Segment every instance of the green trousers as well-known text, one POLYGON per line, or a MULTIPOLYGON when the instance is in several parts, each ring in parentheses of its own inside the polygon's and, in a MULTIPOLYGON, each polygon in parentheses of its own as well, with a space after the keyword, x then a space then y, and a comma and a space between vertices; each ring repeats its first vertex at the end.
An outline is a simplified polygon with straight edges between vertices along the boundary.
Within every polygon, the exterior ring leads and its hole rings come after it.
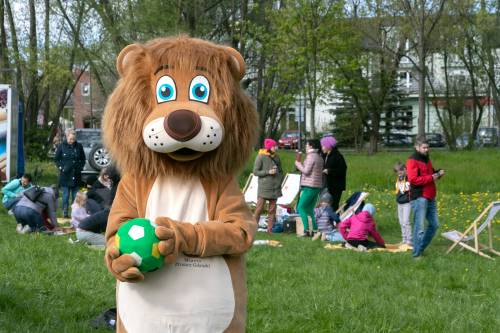
POLYGON ((297 209, 302 221, 304 228, 304 232, 309 230, 308 216, 311 216, 312 224, 313 231, 317 231, 317 226, 314 214, 314 208, 317 202, 318 196, 321 190, 320 188, 316 188, 304 186, 301 189, 301 195, 299 201, 297 205, 297 209))

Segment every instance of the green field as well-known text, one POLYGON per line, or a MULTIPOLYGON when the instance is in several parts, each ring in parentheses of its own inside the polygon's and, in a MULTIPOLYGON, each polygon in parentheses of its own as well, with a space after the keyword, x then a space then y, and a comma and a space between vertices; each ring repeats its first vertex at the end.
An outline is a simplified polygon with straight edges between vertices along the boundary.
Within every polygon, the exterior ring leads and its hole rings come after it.
MULTIPOLYGON (((467 251, 458 251, 446 256, 444 252, 449 242, 437 235, 422 260, 414 261, 409 253, 360 253, 344 250, 334 251, 323 248, 324 243, 298 238, 289 234, 266 235, 258 233, 257 238, 281 240, 283 248, 256 246, 247 254, 248 290, 249 296, 247 330, 251 332, 351 332, 361 331, 380 332, 498 332, 500 325, 500 259, 492 261, 481 258, 467 251)), ((0 332, 90 332, 88 321, 114 304, 114 281, 103 264, 103 252, 68 243, 66 236, 16 235, 14 218, 0 209, 0 332)), ((446 169, 447 174, 438 184, 438 202, 440 221, 440 232, 450 229, 462 230, 491 201, 500 199, 500 150, 483 150, 470 152, 432 152, 434 167, 446 169)), ((400 230, 396 215, 396 204, 394 199, 392 166, 396 160, 405 160, 409 152, 383 153, 372 156, 345 152, 348 169, 348 194, 358 189, 370 192, 368 200, 377 206, 376 218, 380 232, 388 243, 400 242, 400 230)), ((48 184, 56 181, 55 168, 49 163, 43 163, 41 183, 48 184)), ((281 152, 285 170, 293 173, 293 154, 281 152)), ((495 244, 500 248, 500 216, 494 223, 495 244)), ((242 185, 252 166, 250 162, 239 180, 242 185)), ((29 163, 27 171, 34 171, 34 163, 29 163)))

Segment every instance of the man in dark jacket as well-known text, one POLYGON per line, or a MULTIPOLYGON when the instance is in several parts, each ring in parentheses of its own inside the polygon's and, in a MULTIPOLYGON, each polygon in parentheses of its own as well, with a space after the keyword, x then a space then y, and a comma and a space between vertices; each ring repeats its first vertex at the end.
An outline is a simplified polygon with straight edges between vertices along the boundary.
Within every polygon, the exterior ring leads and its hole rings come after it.
POLYGON ((324 156, 324 168, 323 173, 325 174, 326 182, 326 186, 332 198, 332 202, 331 206, 334 211, 338 210, 340 200, 342 193, 346 187, 346 176, 347 166, 343 155, 338 151, 336 139, 332 136, 327 136, 320 140, 321 145, 324 156))
POLYGON ((62 205, 64 217, 69 217, 68 207, 69 209, 69 197, 71 193, 71 203, 74 201, 76 194, 81 183, 81 173, 85 163, 85 154, 82 145, 76 141, 76 135, 73 129, 66 130, 66 141, 60 144, 56 150, 55 161, 59 171, 59 186, 63 188, 62 205))
POLYGON ((436 190, 435 181, 444 176, 444 170, 434 170, 429 157, 429 145, 425 138, 419 137, 415 143, 415 153, 407 160, 406 165, 408 180, 410 184, 410 197, 412 209, 414 213, 414 228, 413 251, 413 257, 418 258, 430 243, 438 227, 438 219, 437 208, 435 199, 436 195, 436 190), (429 225, 424 229, 424 219, 427 219, 429 225))
POLYGON ((259 177, 258 182, 258 199, 254 216, 258 224, 260 216, 265 204, 265 200, 269 202, 268 216, 267 221, 267 229, 270 234, 276 217, 277 199, 282 196, 281 188, 281 184, 283 180, 283 173, 279 157, 276 153, 277 143, 275 140, 269 138, 264 140, 264 149, 260 149, 259 153, 254 164, 253 174, 259 177))

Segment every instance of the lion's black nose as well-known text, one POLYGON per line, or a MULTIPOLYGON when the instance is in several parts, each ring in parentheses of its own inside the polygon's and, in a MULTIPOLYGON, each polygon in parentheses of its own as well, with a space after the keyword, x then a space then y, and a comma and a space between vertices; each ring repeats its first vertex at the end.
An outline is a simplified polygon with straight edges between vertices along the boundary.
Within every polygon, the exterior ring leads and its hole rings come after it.
POLYGON ((174 139, 178 141, 184 142, 189 140, 196 136, 200 132, 201 128, 201 119, 199 115, 189 110, 180 109, 182 110, 177 110, 171 113, 165 118, 164 123, 164 127, 167 133, 174 139))

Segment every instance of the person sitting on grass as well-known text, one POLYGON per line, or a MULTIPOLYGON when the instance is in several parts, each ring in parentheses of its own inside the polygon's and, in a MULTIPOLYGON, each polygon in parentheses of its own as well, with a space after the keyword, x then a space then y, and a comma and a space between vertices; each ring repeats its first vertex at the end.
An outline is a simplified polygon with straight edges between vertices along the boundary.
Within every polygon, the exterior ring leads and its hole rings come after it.
POLYGON ((336 224, 340 222, 340 218, 333 210, 331 206, 332 198, 331 194, 325 192, 320 199, 319 206, 313 210, 314 212, 318 229, 318 233, 313 236, 312 240, 316 240, 320 238, 323 240, 328 240, 332 237, 335 232, 336 224))
POLYGON ((71 206, 71 223, 72 227, 76 229, 79 225, 82 220, 89 216, 89 215, 86 209, 86 204, 87 198, 86 193, 79 191, 76 195, 74 203, 71 206))
POLYGON ((46 214, 52 227, 59 227, 57 220, 56 213, 58 193, 56 185, 49 187, 41 187, 42 191, 37 197, 35 201, 33 201, 24 194, 14 208, 13 212, 17 223, 16 230, 19 233, 24 234, 37 231, 46 231, 47 229, 44 222, 46 214))
POLYGON ((2 203, 7 210, 13 209, 17 203, 21 198, 23 192, 28 189, 32 187, 32 180, 31 175, 26 173, 21 178, 12 180, 2 188, 3 198, 2 203))
MULTIPOLYGON (((105 232, 107 226, 107 222, 110 211, 110 207, 107 207, 87 217, 80 222, 76 231, 77 241, 96 246, 103 247, 105 246, 105 238, 103 233, 105 232)), ((111 184, 109 204, 111 206, 116 194, 117 189, 120 181, 120 174, 116 166, 112 165, 107 170, 111 184)))
POLYGON ((111 205, 111 193, 112 181, 110 177, 114 167, 109 166, 109 167, 102 169, 98 178, 93 184, 88 191, 86 195, 87 195, 86 207, 89 213, 92 214, 96 213, 105 209, 109 209, 111 205))
POLYGON ((377 230, 374 218, 373 217, 375 213, 375 208, 372 204, 368 203, 364 205, 364 206, 362 211, 341 222, 339 225, 339 230, 346 242, 345 246, 348 248, 356 248, 361 251, 365 251, 369 249, 380 247, 385 248, 385 242, 377 230), (374 238, 375 242, 368 240, 369 235, 374 238))

